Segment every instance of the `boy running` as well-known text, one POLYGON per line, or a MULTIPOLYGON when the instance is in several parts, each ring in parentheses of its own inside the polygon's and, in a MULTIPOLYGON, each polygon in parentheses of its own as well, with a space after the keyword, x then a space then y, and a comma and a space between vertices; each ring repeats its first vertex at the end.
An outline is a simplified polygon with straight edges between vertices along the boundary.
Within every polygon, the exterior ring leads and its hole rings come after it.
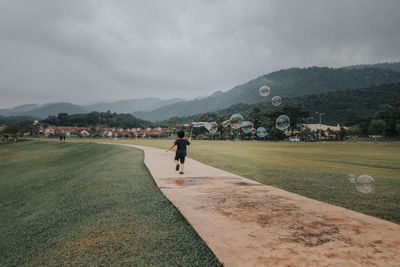
POLYGON ((174 144, 168 149, 165 151, 167 152, 171 149, 176 145, 177 147, 176 153, 175 157, 176 171, 179 171, 180 174, 184 174, 183 173, 185 158, 187 154, 186 149, 187 145, 191 145, 191 138, 188 140, 184 138, 186 132, 182 131, 178 131, 177 135, 178 135, 179 138, 175 140, 174 144), (180 161, 180 166, 178 161, 178 160, 180 161))

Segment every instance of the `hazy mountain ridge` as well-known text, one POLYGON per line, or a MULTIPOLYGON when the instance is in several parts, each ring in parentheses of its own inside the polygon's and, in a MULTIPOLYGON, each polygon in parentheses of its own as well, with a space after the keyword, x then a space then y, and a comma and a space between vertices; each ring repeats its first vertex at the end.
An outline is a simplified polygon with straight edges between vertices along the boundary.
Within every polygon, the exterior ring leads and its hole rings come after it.
POLYGON ((376 85, 398 83, 400 82, 400 73, 390 69, 378 68, 343 68, 311 67, 309 68, 294 68, 277 71, 266 75, 261 76, 246 83, 235 87, 228 91, 224 92, 219 91, 208 97, 196 100, 181 102, 159 108, 149 112, 134 112, 135 116, 146 120, 155 121, 161 121, 173 117, 189 116, 202 113, 217 111, 238 103, 252 104, 265 100, 259 94, 259 87, 263 85, 268 85, 271 89, 271 95, 265 98, 270 98, 275 95, 283 97, 295 97, 314 94, 318 94, 330 91, 354 89, 376 85))
POLYGON ((145 98, 141 99, 135 99, 123 100, 115 102, 86 105, 77 105, 66 102, 59 102, 55 103, 53 102, 40 105, 38 104, 27 104, 8 109, 0 109, 0 116, 30 116, 42 118, 46 118, 50 115, 56 115, 60 113, 76 114, 87 113, 94 111, 104 112, 110 110, 111 112, 122 113, 131 113, 140 110, 148 111, 167 105, 182 101, 183 99, 178 98, 167 100, 163 100, 156 98, 145 98))
POLYGON ((354 65, 343 67, 344 68, 362 69, 363 68, 372 68, 389 69, 395 71, 400 72, 400 62, 394 62, 392 63, 386 63, 368 64, 354 65))
POLYGON ((14 107, 16 108, 6 109, 0 110, 0 115, 5 116, 30 116, 35 117, 44 118, 50 115, 55 115, 59 113, 67 113, 71 114, 88 112, 86 108, 82 106, 73 104, 66 102, 61 102, 57 103, 47 103, 42 105, 32 104, 25 105, 14 107))
POLYGON ((150 111, 159 108, 163 106, 172 104, 183 101, 185 99, 177 98, 167 100, 163 100, 156 98, 145 98, 141 99, 135 99, 121 100, 116 102, 108 103, 99 103, 86 106, 89 111, 105 111, 109 110, 113 112, 120 113, 130 113, 138 111, 150 111))
POLYGON ((5 109, 0 109, 0 115, 7 116, 11 116, 11 115, 30 111, 40 106, 39 104, 24 104, 26 105, 22 105, 11 108, 5 109))

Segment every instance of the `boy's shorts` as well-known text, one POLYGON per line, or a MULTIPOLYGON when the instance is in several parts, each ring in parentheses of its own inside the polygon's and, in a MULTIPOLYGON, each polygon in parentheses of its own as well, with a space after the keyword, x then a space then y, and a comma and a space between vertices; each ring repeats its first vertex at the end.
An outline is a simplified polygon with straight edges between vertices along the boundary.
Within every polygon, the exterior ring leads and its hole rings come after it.
POLYGON ((180 162, 182 165, 185 161, 185 154, 177 153, 176 152, 175 159, 176 161, 180 160, 180 162))

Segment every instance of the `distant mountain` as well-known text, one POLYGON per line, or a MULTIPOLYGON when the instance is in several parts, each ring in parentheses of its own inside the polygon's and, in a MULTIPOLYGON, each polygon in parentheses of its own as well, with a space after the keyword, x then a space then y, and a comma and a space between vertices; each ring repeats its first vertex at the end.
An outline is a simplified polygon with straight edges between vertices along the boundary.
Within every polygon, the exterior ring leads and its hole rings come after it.
POLYGON ((343 67, 344 68, 356 69, 375 68, 386 69, 395 71, 400 72, 400 62, 397 62, 393 63, 385 63, 371 64, 355 65, 343 67))
POLYGON ((21 105, 13 108, 5 109, 0 109, 0 115, 7 116, 12 116, 10 115, 21 113, 28 112, 40 106, 37 104, 27 104, 25 105, 21 105))
POLYGON ((88 112, 88 110, 84 107, 65 102, 61 102, 57 103, 49 103, 41 105, 35 104, 31 104, 19 106, 13 108, 7 109, 0 109, 0 115, 5 116, 29 116, 33 117, 44 118, 50 115, 56 115, 59 113, 67 113, 71 114, 82 113, 88 112))
POLYGON ((141 99, 135 99, 123 100, 115 102, 109 103, 101 103, 84 106, 90 111, 107 111, 109 110, 113 112, 120 113, 130 113, 140 111, 151 111, 160 107, 172 104, 183 101, 185 99, 177 98, 168 100, 164 100, 156 98, 145 98, 141 99))
POLYGON ((79 105, 77 105, 65 102, 59 102, 61 103, 56 103, 46 104, 39 107, 28 112, 29 115, 42 118, 46 117, 50 115, 56 115, 59 113, 66 113, 70 114, 85 113, 87 112, 87 109, 79 105))
POLYGON ((278 71, 259 77, 244 84, 237 86, 226 92, 219 91, 207 97, 190 101, 185 101, 162 107, 149 112, 135 112, 134 115, 142 119, 153 121, 161 121, 173 117, 188 116, 201 113, 216 111, 238 103, 250 104, 270 100, 272 96, 278 95, 282 97, 296 97, 314 94, 318 94, 331 91, 364 88, 369 86, 396 83, 400 83, 400 73, 390 69, 378 68, 341 68, 312 67, 308 68, 294 68, 278 71), (263 85, 268 85, 271 89, 271 94, 267 97, 261 97, 259 94, 259 88, 263 85))
POLYGON ((65 102, 53 103, 47 103, 42 105, 32 104, 23 105, 8 109, 0 109, 0 116, 32 116, 41 118, 45 118, 51 115, 56 115, 60 113, 76 114, 87 113, 94 111, 104 112, 110 110, 111 112, 122 113, 131 113, 135 111, 150 111, 161 107, 164 105, 169 105, 184 100, 179 98, 167 100, 163 100, 156 98, 145 98, 143 99, 133 99, 107 103, 101 103, 83 106, 65 102))
MULTIPOLYGON (((249 113, 256 108, 263 112, 273 112, 281 110, 285 107, 290 107, 299 106, 310 114, 309 123, 319 123, 319 116, 316 112, 324 113, 322 120, 323 124, 335 125, 339 123, 342 125, 350 125, 364 119, 372 117, 379 109, 382 104, 392 104, 397 101, 400 101, 400 83, 348 90, 342 90, 292 98, 282 98, 282 106, 274 107, 271 102, 264 102, 252 104, 236 104, 224 109, 213 112, 221 118, 221 121, 228 119, 233 113, 240 113, 246 118, 249 113)), ((178 118, 174 118, 175 121, 182 123, 188 123, 194 120, 203 113, 195 116, 178 118)))

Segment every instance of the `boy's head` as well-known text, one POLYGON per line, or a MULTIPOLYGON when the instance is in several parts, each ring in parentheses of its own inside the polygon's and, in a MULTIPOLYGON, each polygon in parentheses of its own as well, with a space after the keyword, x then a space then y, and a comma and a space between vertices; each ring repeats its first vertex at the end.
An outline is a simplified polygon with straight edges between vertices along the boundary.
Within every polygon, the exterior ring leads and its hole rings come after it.
POLYGON ((185 132, 181 130, 177 132, 177 134, 179 138, 183 138, 185 136, 185 132))

